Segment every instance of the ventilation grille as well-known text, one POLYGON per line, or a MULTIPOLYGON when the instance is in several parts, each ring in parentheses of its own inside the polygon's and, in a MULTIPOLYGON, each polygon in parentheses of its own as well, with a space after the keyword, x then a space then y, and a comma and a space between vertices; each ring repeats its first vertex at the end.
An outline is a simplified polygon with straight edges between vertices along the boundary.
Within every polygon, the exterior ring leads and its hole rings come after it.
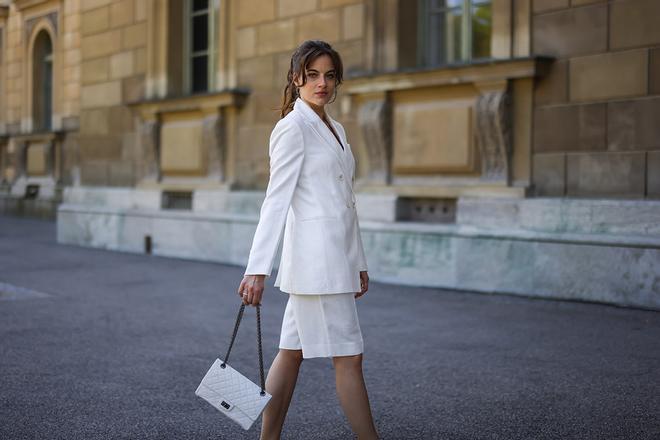
POLYGON ((162 209, 173 210, 192 210, 192 203, 193 193, 190 191, 162 191, 161 207, 162 209))
POLYGON ((25 189, 25 193, 24 198, 27 199, 35 199, 38 197, 39 191, 40 186, 37 184, 28 184, 25 189))
POLYGON ((422 198, 402 197, 397 200, 397 213, 396 217, 398 221, 409 221, 431 223, 455 223, 456 215, 456 199, 452 198, 422 198))

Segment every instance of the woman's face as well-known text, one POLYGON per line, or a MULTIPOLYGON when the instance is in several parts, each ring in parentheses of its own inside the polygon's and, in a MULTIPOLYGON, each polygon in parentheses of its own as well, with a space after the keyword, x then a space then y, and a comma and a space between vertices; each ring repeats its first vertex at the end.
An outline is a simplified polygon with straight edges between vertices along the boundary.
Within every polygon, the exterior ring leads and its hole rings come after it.
POLYGON ((307 67, 306 72, 306 83, 300 87, 300 81, 295 81, 299 88, 299 93, 301 98, 316 110, 321 110, 332 98, 336 85, 336 73, 330 56, 326 55, 321 55, 311 62, 307 67))

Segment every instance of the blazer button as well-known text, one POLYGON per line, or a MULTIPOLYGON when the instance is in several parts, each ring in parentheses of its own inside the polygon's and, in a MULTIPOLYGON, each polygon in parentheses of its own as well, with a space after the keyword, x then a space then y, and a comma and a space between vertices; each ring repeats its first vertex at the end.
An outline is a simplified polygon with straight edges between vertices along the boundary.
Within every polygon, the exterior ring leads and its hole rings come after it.
POLYGON ((343 174, 341 174, 338 176, 339 180, 343 180, 343 174))

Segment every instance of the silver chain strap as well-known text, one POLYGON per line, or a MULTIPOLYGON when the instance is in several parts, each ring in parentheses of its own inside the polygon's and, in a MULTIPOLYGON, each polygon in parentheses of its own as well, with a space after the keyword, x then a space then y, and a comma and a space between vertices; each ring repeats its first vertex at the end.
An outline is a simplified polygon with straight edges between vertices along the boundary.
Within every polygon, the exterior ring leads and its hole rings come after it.
MULTIPOLYGON (((257 320, 257 324, 258 354, 259 358, 261 395, 265 395, 265 385, 263 361, 262 339, 261 332, 261 325, 260 304, 256 304, 257 320)), ((235 340, 242 318, 245 308, 245 304, 241 304, 235 324, 229 346, 227 352, 221 365, 221 368, 225 368, 226 364, 229 360, 229 356, 235 340)))

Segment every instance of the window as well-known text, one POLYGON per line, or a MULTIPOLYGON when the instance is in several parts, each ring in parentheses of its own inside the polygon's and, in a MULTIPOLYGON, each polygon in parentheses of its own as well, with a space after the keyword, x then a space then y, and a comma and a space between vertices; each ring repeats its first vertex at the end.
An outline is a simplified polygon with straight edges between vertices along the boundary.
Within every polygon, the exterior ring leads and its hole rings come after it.
POLYGON ((41 31, 37 36, 34 43, 33 54, 33 126, 36 131, 47 131, 51 129, 52 114, 53 56, 51 39, 46 31, 41 31))
MULTIPOLYGON (((0 67, 1 71, 4 71, 3 63, 4 47, 3 41, 4 37, 4 28, 0 26, 0 67)), ((5 99, 4 85, 3 81, 4 79, 2 74, 0 74, 0 108, 6 108, 6 104, 5 99)), ((2 110, 0 110, 0 120, 1 122, 4 115, 2 110)), ((3 168, 0 168, 0 183, 2 180, 2 173, 3 168)), ((1 157, 1 149, 0 151, 0 159, 1 157)))
POLYGON ((435 66, 466 62, 490 57, 490 51, 492 27, 492 0, 419 0, 419 6, 419 46, 422 50, 418 54, 418 64, 422 66, 435 66))
POLYGON ((218 9, 214 4, 216 0, 187 0, 185 3, 186 9, 184 30, 185 28, 187 43, 184 49, 187 68, 185 73, 186 89, 191 93, 199 93, 209 91, 212 87, 213 83, 215 52, 214 54, 215 40, 214 11, 218 9))

